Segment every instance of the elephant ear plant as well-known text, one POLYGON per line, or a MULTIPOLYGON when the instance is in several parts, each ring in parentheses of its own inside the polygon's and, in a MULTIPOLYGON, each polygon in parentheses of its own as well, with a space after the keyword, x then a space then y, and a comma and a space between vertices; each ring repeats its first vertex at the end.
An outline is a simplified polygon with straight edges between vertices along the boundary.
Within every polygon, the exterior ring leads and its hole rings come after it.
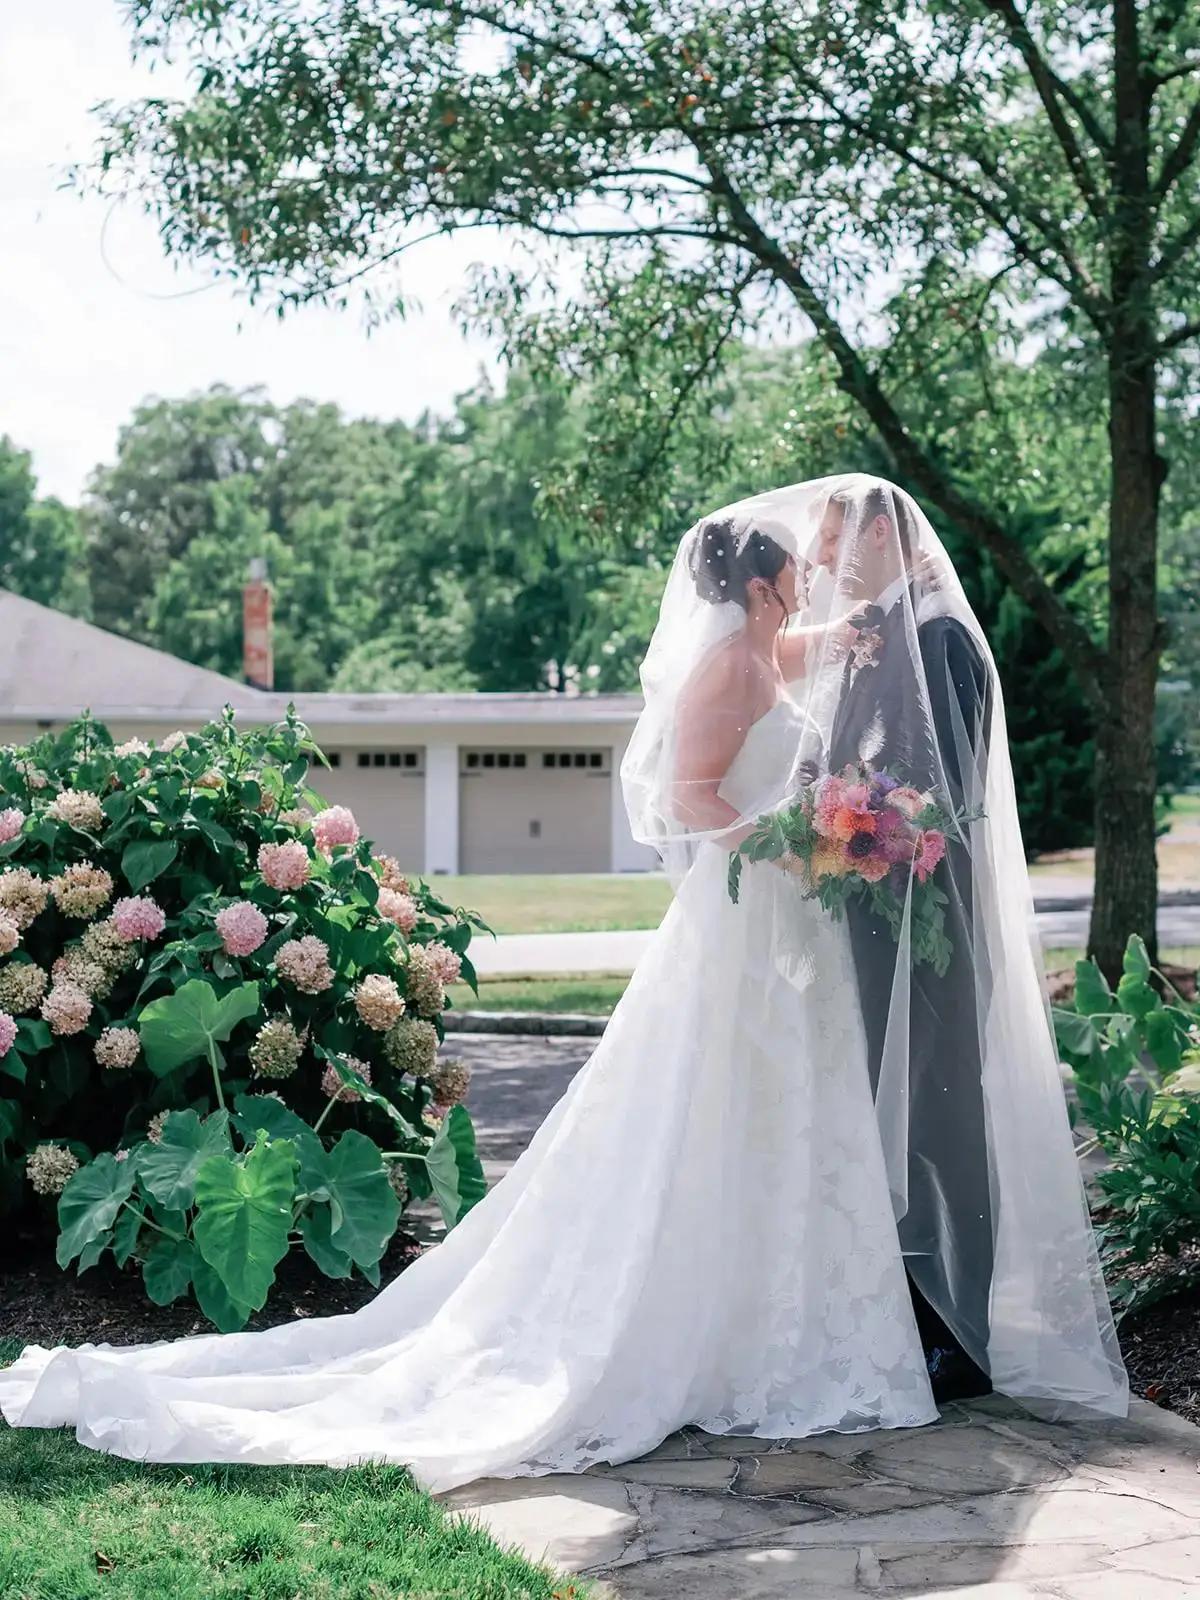
POLYGON ((87 718, 30 746, 0 750, 0 1212, 25 1214, 58 1202, 57 1261, 83 1273, 109 1250, 120 1268, 140 1266, 148 1296, 163 1305, 189 1293, 218 1329, 238 1329, 264 1302, 285 1253, 300 1248, 331 1278, 358 1272, 378 1284, 380 1262, 408 1200, 434 1198, 449 1228, 485 1193, 472 1126, 464 1106, 466 1067, 440 1055, 447 983, 475 977, 466 951, 479 919, 449 906, 370 847, 345 807, 325 805, 308 781, 323 757, 293 714, 269 729, 240 731, 229 713, 200 732, 114 746, 105 728, 87 718))
POLYGON ((1125 1311, 1194 1281, 1200 1274, 1200 1009, 1185 1000, 1151 964, 1144 942, 1133 936, 1126 949, 1122 976, 1114 992, 1093 961, 1077 963, 1074 1009, 1055 1009, 1054 1019, 1060 1051, 1074 1073, 1078 1117, 1091 1131, 1082 1153, 1101 1148, 1108 1161, 1095 1180, 1103 1203, 1098 1231, 1118 1306, 1125 1311))

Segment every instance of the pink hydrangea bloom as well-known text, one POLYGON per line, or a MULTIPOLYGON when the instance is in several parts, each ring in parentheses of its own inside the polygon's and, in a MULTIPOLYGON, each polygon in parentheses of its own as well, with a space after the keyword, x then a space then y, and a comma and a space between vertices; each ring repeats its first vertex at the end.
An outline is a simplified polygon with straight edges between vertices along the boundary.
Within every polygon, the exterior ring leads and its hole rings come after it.
POLYGON ((10 955, 20 942, 20 930, 16 922, 6 914, 0 913, 0 956, 10 955))
POLYGON ((266 939, 268 928, 267 919, 259 909, 248 901, 239 901, 221 910, 215 917, 215 924, 221 936, 225 952, 233 956, 246 956, 254 952, 266 939))
POLYGON ((129 944, 139 940, 153 940, 163 933, 166 920, 164 912, 153 899, 147 896, 135 896, 121 899, 114 905, 110 920, 119 937, 129 944))
POLYGON ((378 897, 377 910, 381 917, 393 923, 404 934, 410 934, 417 921, 418 911, 416 903, 410 895, 381 886, 378 897))
POLYGON ((11 1049, 17 1037, 17 1025, 14 1019, 9 1013, 0 1011, 0 1057, 5 1056, 11 1049))
POLYGON ((350 810, 342 806, 332 806, 318 813, 312 821, 312 832, 318 848, 325 854, 329 854, 336 845, 353 846, 359 838, 359 828, 350 810))
POLYGON ((276 968, 281 975, 303 993, 316 994, 327 990, 333 982, 333 973, 329 963, 327 946, 316 935, 307 935, 299 939, 288 941, 279 948, 275 958, 276 968))
MULTIPOLYGON (((324 1093, 331 1099, 337 1098, 346 1104, 361 1101, 361 1094, 350 1085, 345 1084, 333 1065, 329 1064, 322 1075, 321 1086, 324 1093)), ((369 1085, 373 1082, 370 1064, 360 1059, 348 1056, 343 1059, 343 1065, 369 1085)))
POLYGON ((20 808, 10 807, 0 811, 0 844, 9 842, 20 834, 25 820, 25 814, 20 808))
POLYGON ((52 1033, 57 1036, 69 1036, 80 1032, 85 1028, 92 1013, 93 1003, 87 993, 75 983, 68 981, 58 981, 53 984, 41 1007, 41 1015, 49 1025, 52 1033))
POLYGON ((277 891, 290 891, 302 887, 308 880, 312 868, 306 846, 300 840, 292 840, 279 844, 265 844, 260 847, 257 857, 258 868, 267 884, 277 891))
POLYGON ((457 981, 461 973, 461 957, 443 942, 435 940, 424 946, 424 954, 434 975, 443 986, 457 981))

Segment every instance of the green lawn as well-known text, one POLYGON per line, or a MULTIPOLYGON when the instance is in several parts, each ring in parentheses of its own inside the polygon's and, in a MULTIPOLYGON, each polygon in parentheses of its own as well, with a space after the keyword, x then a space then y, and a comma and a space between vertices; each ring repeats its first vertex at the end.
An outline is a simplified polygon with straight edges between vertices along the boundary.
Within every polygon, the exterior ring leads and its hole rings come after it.
POLYGON ((461 1010, 562 1012, 609 1014, 630 981, 624 976, 589 975, 565 975, 542 978, 489 980, 481 984, 478 1000, 466 985, 454 985, 450 992, 454 1007, 461 1010))
MULTIPOLYGON (((341 1471, 316 1468, 145 1467, 84 1449, 66 1431, 12 1430, 0 1423, 0 1596, 12 1600, 245 1600, 549 1600, 586 1595, 586 1588, 501 1550, 482 1531, 447 1516, 401 1469, 377 1466, 341 1471)), ((12 1344, 0 1345, 0 1363, 18 1353, 12 1344)))
POLYGON ((477 911, 496 933, 591 931, 656 928, 672 898, 668 880, 660 874, 531 874, 527 875, 450 876, 428 879, 433 890, 450 903, 477 911))

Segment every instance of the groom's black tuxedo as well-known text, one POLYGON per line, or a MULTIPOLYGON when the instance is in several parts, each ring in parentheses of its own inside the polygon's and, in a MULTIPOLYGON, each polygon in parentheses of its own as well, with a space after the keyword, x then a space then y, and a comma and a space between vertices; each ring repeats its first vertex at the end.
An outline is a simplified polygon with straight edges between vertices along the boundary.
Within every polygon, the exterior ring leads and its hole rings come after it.
MULTIPOLYGON (((950 841, 934 879, 950 899, 943 911, 954 954, 943 977, 927 965, 912 966, 908 1024, 909 1210, 898 1228, 911 1279, 926 1293, 913 1296, 926 1347, 947 1342, 925 1296, 936 1298, 952 1327, 972 1350, 986 1348, 993 1253, 993 1230, 981 1072, 979 1013, 987 991, 986 955, 973 940, 971 865, 965 844, 950 841), (947 1304, 944 1277, 951 1281, 953 1304, 947 1304)), ((862 758, 919 789, 938 788, 956 806, 963 804, 967 762, 981 775, 986 759, 992 704, 991 672, 967 629, 952 617, 936 616, 917 626, 915 651, 906 630, 914 625, 912 609, 900 602, 870 618, 879 636, 874 663, 858 666, 848 658, 830 742, 829 765, 835 771, 862 758)), ((846 911, 866 1031, 872 1088, 877 1090, 895 978, 897 946, 886 924, 855 900, 846 911)))

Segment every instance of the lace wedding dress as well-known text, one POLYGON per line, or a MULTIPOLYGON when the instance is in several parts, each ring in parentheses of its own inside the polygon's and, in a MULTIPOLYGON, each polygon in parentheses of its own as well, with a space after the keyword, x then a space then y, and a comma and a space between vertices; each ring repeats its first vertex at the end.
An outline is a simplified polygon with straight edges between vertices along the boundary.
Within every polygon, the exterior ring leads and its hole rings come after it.
MULTIPOLYGON (((571 1471, 642 1455, 680 1425, 768 1438, 924 1424, 936 1416, 905 1278, 870 1092, 860 1016, 845 928, 802 897, 795 879, 767 862, 747 867, 738 905, 727 896, 727 852, 705 843, 597 1049, 506 1178, 441 1242, 359 1312, 246 1333, 126 1348, 30 1349, 0 1379, 0 1409, 17 1426, 74 1425, 83 1444, 131 1458, 166 1462, 351 1463, 370 1458, 408 1464, 428 1489, 445 1490, 475 1478, 571 1471)), ((797 712, 784 701, 752 727, 721 788, 733 804, 767 786, 772 765, 793 759, 797 712)))

